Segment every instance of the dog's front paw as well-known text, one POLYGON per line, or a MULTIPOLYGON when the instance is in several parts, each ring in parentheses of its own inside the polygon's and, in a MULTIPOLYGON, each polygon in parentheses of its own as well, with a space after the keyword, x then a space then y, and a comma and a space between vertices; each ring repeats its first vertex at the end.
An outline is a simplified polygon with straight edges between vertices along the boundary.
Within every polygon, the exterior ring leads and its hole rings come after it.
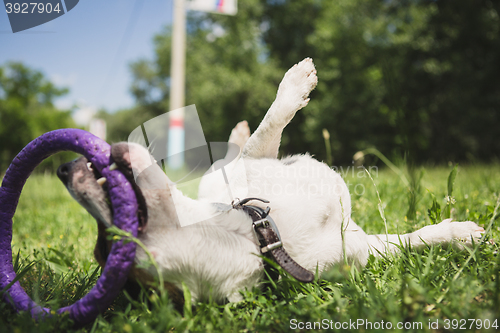
POLYGON ((290 112, 293 118, 294 113, 308 104, 309 100, 309 93, 316 87, 318 80, 315 67, 311 58, 306 58, 288 70, 279 86, 277 96, 277 100, 290 106, 290 112))
MULTIPOLYGON (((451 219, 447 219, 439 224, 448 224, 452 235, 452 238, 468 245, 471 246, 474 239, 474 243, 478 243, 482 235, 485 231, 482 227, 478 226, 475 222, 468 221, 462 222, 451 222, 451 219)), ((458 245, 460 248, 460 244, 455 244, 458 245)))

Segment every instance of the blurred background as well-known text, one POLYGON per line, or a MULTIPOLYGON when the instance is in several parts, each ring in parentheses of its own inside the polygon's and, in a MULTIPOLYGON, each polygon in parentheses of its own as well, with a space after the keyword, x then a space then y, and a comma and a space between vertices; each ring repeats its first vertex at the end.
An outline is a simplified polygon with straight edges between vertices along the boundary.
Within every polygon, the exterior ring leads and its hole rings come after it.
MULTIPOLYGON (((231 16, 192 11, 187 11, 186 76, 186 106, 195 103, 207 141, 225 141, 237 121, 248 120, 251 130, 255 130, 274 99, 279 82, 288 68, 306 57, 312 57, 318 71, 319 82, 308 106, 297 114, 283 135, 282 154, 310 152, 322 161, 332 155, 334 165, 350 165, 356 152, 373 147, 392 159, 406 159, 418 164, 497 162, 500 155, 500 2, 483 0, 428 1, 356 0, 238 0, 238 13, 231 16)), ((105 126, 107 142, 126 140, 131 131, 145 121, 169 111, 172 15, 173 0, 96 1, 86 0, 79 3, 72 11, 49 23, 15 34, 11 32, 6 12, 0 12, 0 174, 4 173, 12 158, 31 140, 49 130, 67 127, 105 126)), ((59 159, 48 166, 59 164, 59 159)))

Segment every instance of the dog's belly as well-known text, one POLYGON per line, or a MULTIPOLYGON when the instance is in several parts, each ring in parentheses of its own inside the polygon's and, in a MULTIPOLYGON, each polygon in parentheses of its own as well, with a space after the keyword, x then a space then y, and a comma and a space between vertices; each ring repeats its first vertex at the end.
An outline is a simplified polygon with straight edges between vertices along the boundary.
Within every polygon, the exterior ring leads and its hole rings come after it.
MULTIPOLYGON (((341 230, 354 222, 350 221, 351 206, 348 188, 340 175, 323 163, 319 162, 308 155, 294 155, 281 160, 273 159, 241 159, 231 167, 226 168, 233 197, 239 198, 254 197, 270 200, 271 215, 277 224, 286 249, 295 260, 305 267, 314 271, 318 264, 320 269, 333 262, 340 261, 342 257, 342 243, 341 230)), ((208 177, 204 177, 200 186, 200 195, 202 200, 230 203, 230 199, 227 195, 227 187, 222 177, 212 174, 208 177), (214 193, 223 193, 218 198, 214 200, 214 193)), ((263 207, 268 205, 255 201, 249 203, 263 207)))
POLYGON ((245 161, 249 191, 248 196, 263 198, 270 201, 271 215, 278 226, 286 249, 292 258, 309 270, 315 271, 317 266, 320 271, 333 262, 340 261, 342 257, 342 241, 341 230, 346 228, 350 221, 351 207, 350 197, 347 186, 339 174, 329 168, 326 164, 319 162, 308 155, 297 155, 280 160, 266 159, 245 161))

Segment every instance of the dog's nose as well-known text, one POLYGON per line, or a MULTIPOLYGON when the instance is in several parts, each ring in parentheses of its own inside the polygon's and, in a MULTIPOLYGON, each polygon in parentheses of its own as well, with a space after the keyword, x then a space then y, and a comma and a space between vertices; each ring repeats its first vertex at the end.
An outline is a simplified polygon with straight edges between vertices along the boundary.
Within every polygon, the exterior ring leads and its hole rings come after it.
POLYGON ((68 183, 69 177, 69 170, 70 172, 72 162, 61 164, 57 170, 57 175, 62 182, 66 185, 68 183))

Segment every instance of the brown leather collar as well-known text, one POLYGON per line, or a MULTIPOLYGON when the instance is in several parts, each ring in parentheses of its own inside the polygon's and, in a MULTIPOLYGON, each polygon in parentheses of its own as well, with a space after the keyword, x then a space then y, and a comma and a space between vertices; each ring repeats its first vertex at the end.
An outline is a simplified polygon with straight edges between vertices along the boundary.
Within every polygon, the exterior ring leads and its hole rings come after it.
POLYGON ((232 203, 233 208, 245 211, 253 220, 253 228, 256 233, 260 243, 260 249, 262 254, 273 260, 292 276, 300 282, 308 283, 314 281, 314 274, 302 267, 290 257, 284 248, 281 239, 277 226, 269 215, 270 207, 263 209, 259 207, 251 205, 246 205, 249 201, 256 200, 266 203, 269 203, 269 201, 257 198, 248 198, 236 201, 232 203))

